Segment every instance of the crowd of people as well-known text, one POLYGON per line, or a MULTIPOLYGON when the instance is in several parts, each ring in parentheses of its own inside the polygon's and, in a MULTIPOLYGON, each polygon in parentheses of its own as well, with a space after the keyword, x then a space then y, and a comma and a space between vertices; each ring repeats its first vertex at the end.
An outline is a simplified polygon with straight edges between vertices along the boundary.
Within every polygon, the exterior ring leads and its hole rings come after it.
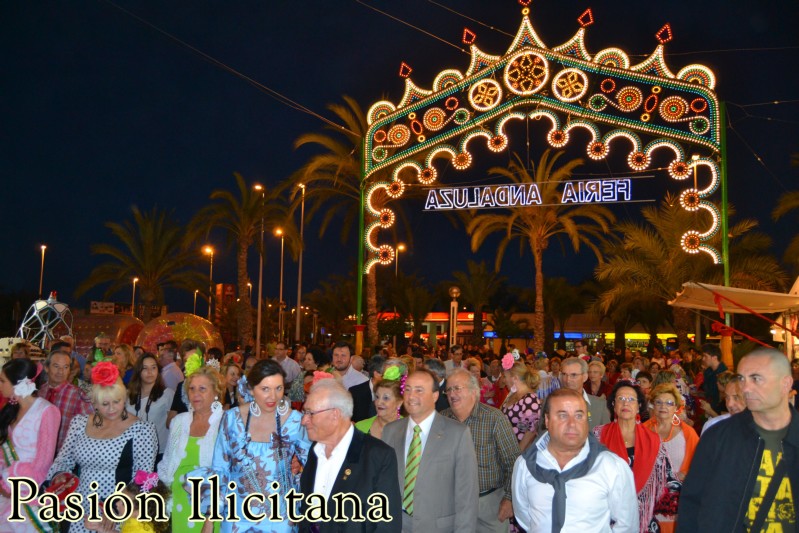
POLYGON ((159 343, 156 354, 112 340, 101 333, 87 353, 79 354, 68 336, 52 344, 42 364, 34 361, 24 346, 14 346, 0 374, 0 532, 85 531, 312 532, 342 531, 467 532, 589 532, 798 531, 792 490, 799 486, 799 420, 792 405, 799 381, 799 366, 774 349, 758 348, 741 359, 735 372, 727 368, 716 345, 683 352, 654 348, 647 355, 629 350, 591 352, 587 340, 576 340, 572 352, 527 353, 509 345, 501 357, 482 346, 460 345, 433 350, 411 344, 401 355, 389 343, 357 356, 345 341, 322 347, 272 342, 260 358, 247 349, 226 353, 193 340, 159 343), (52 493, 60 505, 37 496, 52 493))

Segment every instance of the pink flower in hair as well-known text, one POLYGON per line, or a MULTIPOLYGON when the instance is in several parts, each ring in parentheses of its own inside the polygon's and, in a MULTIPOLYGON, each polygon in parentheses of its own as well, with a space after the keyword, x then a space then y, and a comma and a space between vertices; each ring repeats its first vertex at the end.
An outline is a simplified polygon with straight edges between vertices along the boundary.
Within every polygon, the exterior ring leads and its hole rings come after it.
POLYGON ((512 353, 508 353, 503 356, 501 363, 502 367, 504 370, 508 370, 512 368, 516 360, 515 359, 513 354, 512 353))
POLYGON ((314 371, 312 384, 314 384, 321 380, 326 379, 332 379, 335 377, 331 374, 326 372, 320 371, 314 371))
POLYGON ((156 486, 159 480, 158 474, 154 472, 150 473, 146 472, 147 471, 138 470, 134 478, 134 482, 141 487, 141 492, 146 493, 156 486))

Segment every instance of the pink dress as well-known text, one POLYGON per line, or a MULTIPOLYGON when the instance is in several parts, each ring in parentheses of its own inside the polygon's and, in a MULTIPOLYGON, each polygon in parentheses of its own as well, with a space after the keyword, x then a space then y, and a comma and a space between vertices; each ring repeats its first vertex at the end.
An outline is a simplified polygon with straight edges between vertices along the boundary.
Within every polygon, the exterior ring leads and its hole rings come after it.
MULTIPOLYGON (((6 481, 8 477, 29 477, 39 484, 43 482, 54 459, 56 444, 61 418, 58 408, 41 398, 37 398, 29 410, 10 432, 8 440, 0 446, 0 486, 6 492, 10 491, 10 486, 6 481)), ((47 524, 40 523, 36 514, 38 509, 33 505, 23 505, 19 510, 20 514, 25 517, 25 522, 8 523, 8 518, 12 511, 10 499, 0 496, 0 533, 30 533, 44 531, 49 531, 47 524)), ((30 495, 24 484, 20 494, 24 496, 30 495)))
POLYGON ((514 404, 506 404, 501 407, 502 412, 507 416, 511 424, 514 434, 520 442, 526 433, 532 431, 536 431, 541 414, 541 405, 539 400, 535 393, 530 392, 524 396, 514 404))

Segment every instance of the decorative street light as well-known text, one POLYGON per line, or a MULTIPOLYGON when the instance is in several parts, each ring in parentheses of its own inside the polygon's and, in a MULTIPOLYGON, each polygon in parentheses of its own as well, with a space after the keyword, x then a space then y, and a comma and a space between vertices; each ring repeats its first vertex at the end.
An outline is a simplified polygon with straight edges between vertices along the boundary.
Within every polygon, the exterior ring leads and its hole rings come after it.
POLYGON ((259 257, 258 291, 257 312, 256 335, 255 348, 256 358, 260 359, 261 347, 262 319, 263 280, 264 260, 265 249, 264 248, 264 228, 265 188, 259 184, 254 184, 254 190, 261 192, 262 199, 261 210, 261 243, 259 257))
POLYGON ((45 257, 45 254, 47 246, 45 245, 41 245, 41 265, 40 272, 39 295, 39 299, 42 299, 43 285, 43 273, 45 257))
POLYGON ((275 235, 280 237, 281 243, 280 270, 279 302, 278 321, 278 340, 283 341, 283 310, 285 306, 283 299, 283 285, 284 263, 284 231, 280 228, 275 229, 275 235))
POLYGON ((133 280, 132 297, 131 312, 131 316, 135 316, 135 303, 136 285, 139 280, 139 278, 134 276, 133 280))
POLYGON ((248 300, 251 306, 252 290, 252 283, 250 282, 247 283, 248 289, 248 300))
MULTIPOLYGON (((300 232, 300 246, 298 268, 297 299, 297 308, 301 310, 301 291, 302 283, 304 240, 303 236, 304 228, 304 215, 305 193, 306 186, 303 184, 299 184, 301 191, 301 209, 300 232)), ((298 316, 295 327, 295 342, 299 343, 301 339, 301 321, 298 316)))
POLYGON ((194 295, 193 314, 196 315, 196 309, 198 292, 199 292, 197 288, 196 290, 195 288, 194 295))
POLYGON ((452 299, 450 303, 449 322, 449 330, 448 347, 451 347, 457 343, 456 339, 457 337, 457 322, 458 304, 457 299, 461 293, 460 289, 456 286, 449 287, 449 294, 452 299))
POLYGON ((214 249, 209 245, 203 246, 203 253, 210 256, 209 281, 208 309, 208 320, 211 321, 212 319, 212 306, 213 284, 213 267, 214 249))

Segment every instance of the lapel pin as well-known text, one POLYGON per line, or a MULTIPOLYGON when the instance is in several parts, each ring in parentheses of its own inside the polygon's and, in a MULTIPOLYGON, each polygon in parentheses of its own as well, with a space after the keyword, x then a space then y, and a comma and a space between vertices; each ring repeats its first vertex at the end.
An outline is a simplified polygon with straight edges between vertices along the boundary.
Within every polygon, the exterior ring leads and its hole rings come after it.
POLYGON ((346 469, 344 472, 344 475, 343 480, 347 480, 348 476, 351 474, 351 470, 350 469, 346 469))

